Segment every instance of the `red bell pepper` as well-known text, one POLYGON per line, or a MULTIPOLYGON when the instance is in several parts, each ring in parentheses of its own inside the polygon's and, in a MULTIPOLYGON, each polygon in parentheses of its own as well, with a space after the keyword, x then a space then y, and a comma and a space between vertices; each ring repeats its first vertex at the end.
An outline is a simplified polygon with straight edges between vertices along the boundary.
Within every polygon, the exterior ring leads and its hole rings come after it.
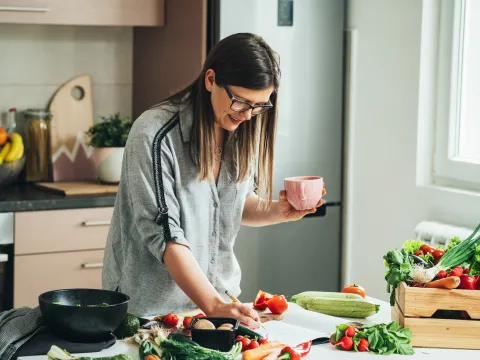
POLYGON ((301 358, 300 354, 298 354, 295 350, 288 346, 284 348, 283 348, 280 354, 280 357, 277 358, 277 360, 300 360, 301 358))
POLYGON ((266 310, 267 308, 267 302, 273 297, 271 294, 261 291, 258 292, 253 304, 254 309, 261 310, 266 310))
POLYGON ((304 357, 309 354, 310 350, 311 350, 312 340, 299 344, 293 348, 301 357, 304 357))

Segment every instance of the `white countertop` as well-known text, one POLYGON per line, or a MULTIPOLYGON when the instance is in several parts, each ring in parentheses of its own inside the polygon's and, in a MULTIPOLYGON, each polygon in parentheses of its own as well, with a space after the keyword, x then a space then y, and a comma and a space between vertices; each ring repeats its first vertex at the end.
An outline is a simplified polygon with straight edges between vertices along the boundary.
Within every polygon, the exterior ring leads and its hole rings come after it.
MULTIPOLYGON (((387 323, 391 321, 391 309, 389 303, 379 300, 370 298, 370 300, 380 305, 380 311, 375 315, 367 319, 343 319, 313 312, 307 311, 295 304, 290 303, 287 311, 285 312, 283 322, 313 330, 327 334, 333 333, 336 325, 350 321, 355 321, 365 323, 387 323)), ((414 348, 415 354, 411 356, 399 355, 388 355, 385 359, 424 359, 426 358, 440 360, 449 357, 461 356, 463 359, 479 357, 480 352, 475 350, 438 349, 428 348, 414 348)), ((378 360, 384 357, 375 354, 350 352, 343 351, 336 349, 330 344, 315 345, 306 359, 321 359, 330 360, 353 359, 374 359, 378 360)), ((113 346, 100 352, 84 354, 73 354, 76 355, 95 357, 103 357, 116 355, 121 353, 131 355, 134 359, 138 359, 138 347, 125 344, 118 340, 113 346)), ((47 356, 41 356, 19 357, 18 360, 47 360, 47 356)), ((274 338, 269 336, 270 340, 274 338)))

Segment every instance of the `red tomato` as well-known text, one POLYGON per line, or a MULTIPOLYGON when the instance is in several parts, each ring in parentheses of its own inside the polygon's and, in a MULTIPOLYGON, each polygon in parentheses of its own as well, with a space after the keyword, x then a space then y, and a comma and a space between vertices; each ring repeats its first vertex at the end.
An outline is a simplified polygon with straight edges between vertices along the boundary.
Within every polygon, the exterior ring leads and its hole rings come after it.
POLYGON ((463 275, 463 268, 460 266, 455 266, 452 270, 451 269, 450 276, 455 276, 459 277, 463 275))
POLYGON ((350 351, 353 347, 353 339, 349 337, 343 336, 336 345, 337 348, 341 350, 348 351, 350 351))
POLYGON ((345 330, 345 336, 349 337, 353 337, 355 334, 355 330, 353 326, 347 326, 347 328, 345 330))
POLYGON ((438 280, 439 279, 442 279, 447 277, 447 272, 444 270, 442 270, 438 272, 436 276, 438 280))
POLYGON ((178 318, 177 315, 169 313, 170 314, 165 315, 165 316, 163 319, 163 321, 166 325, 174 327, 177 326, 178 322, 178 318))
POLYGON ((259 342, 255 341, 257 340, 252 340, 254 341, 251 341, 249 346, 248 347, 249 350, 259 347, 259 342))
POLYGON ((469 272, 469 268, 464 268, 464 269, 463 273, 466 274, 470 273, 469 272))
POLYGON ((261 339, 258 341, 259 345, 262 345, 268 343, 268 339, 264 338, 265 339, 261 339))
POLYGON ((349 285, 345 286, 342 290, 342 293, 348 293, 357 294, 365 298, 366 294, 365 289, 359 285, 353 284, 354 285, 349 285))
POLYGON ((251 340, 245 337, 244 337, 241 342, 242 344, 242 351, 244 351, 248 350, 249 346, 250 346, 251 340))
POLYGON ((413 254, 416 256, 423 256, 424 254, 422 250, 418 250, 413 254))
POLYGON ((436 249, 432 254, 434 258, 434 263, 437 264, 441 258, 445 253, 445 251, 444 250, 436 249))
POLYGON ((275 295, 267 302, 267 306, 270 311, 274 314, 280 314, 284 313, 287 309, 288 308, 288 304, 286 298, 282 295, 275 295))
POLYGON ((463 275, 461 276, 460 277, 460 283, 459 288, 462 289, 471 290, 475 290, 476 286, 476 282, 474 277, 473 276, 463 275))
POLYGON ((260 310, 264 310, 267 309, 267 302, 273 297, 271 294, 264 292, 261 290, 259 290, 253 304, 254 309, 260 310))
POLYGON ((420 249, 424 254, 431 253, 432 253, 432 256, 435 250, 436 249, 432 247, 427 244, 423 244, 420 248, 420 249))
POLYGON ((357 346, 357 350, 360 352, 364 352, 369 350, 369 344, 367 340, 368 339, 362 338, 357 346))
POLYGON ((242 341, 244 337, 240 335, 236 337, 238 338, 235 339, 235 343, 240 342, 242 341))
POLYGON ((183 322, 183 326, 186 330, 187 329, 190 327, 190 324, 193 319, 193 317, 189 316, 185 317, 184 316, 183 322))
POLYGON ((206 315, 202 313, 195 315, 194 318, 201 318, 206 317, 206 315))

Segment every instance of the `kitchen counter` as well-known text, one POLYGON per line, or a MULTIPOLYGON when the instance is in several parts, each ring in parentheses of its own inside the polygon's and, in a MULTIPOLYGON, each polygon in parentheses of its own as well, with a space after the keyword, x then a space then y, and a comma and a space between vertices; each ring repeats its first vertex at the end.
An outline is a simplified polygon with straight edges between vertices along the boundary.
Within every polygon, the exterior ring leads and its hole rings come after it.
POLYGON ((1 190, 0 195, 0 212, 19 212, 47 210, 70 209, 105 207, 111 207, 114 205, 116 194, 100 195, 70 196, 61 195, 52 191, 42 189, 32 184, 17 184, 1 190))
MULTIPOLYGON (((387 323, 391 321, 391 317, 390 313, 391 309, 389 303, 371 298, 369 299, 380 305, 380 309, 379 313, 365 320, 353 319, 343 319, 313 312, 307 311, 295 304, 289 304, 289 308, 284 315, 283 323, 299 326, 311 330, 326 334, 333 333, 336 325, 350 321, 358 321, 364 323, 387 323)), ((423 359, 427 358, 434 359, 445 359, 449 357, 461 356, 463 358, 475 358, 480 352, 473 350, 440 349, 430 348, 415 348, 415 354, 411 356, 399 355, 388 355, 385 359, 423 359)), ((370 353, 363 353, 347 352, 335 349, 330 343, 326 344, 313 346, 310 353, 305 359, 326 359, 331 360, 354 359, 374 359, 378 360, 380 356, 370 353)), ((97 353, 79 354, 79 355, 91 357, 103 357, 121 354, 127 354, 132 356, 135 360, 139 359, 137 347, 117 341, 116 345, 97 353)), ((29 357, 19 357, 18 360, 48 360, 47 356, 31 356, 29 357)), ((270 334, 269 338, 273 341, 274 337, 270 334)))

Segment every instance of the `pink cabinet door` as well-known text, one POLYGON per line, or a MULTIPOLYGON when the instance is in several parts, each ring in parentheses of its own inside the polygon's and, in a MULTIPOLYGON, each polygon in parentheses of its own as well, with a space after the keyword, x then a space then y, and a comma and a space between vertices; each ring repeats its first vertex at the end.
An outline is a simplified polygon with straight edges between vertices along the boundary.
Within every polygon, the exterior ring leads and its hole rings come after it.
POLYGON ((78 25, 139 26, 162 26, 164 22, 165 5, 163 0, 49 0, 0 0, 0 23, 35 24, 78 25))
POLYGON ((109 229, 111 219, 113 211, 112 207, 106 208, 98 208, 44 211, 24 212, 15 214, 15 255, 47 253, 87 250, 104 249, 109 229))
POLYGON ((44 254, 15 256, 14 271, 14 307, 27 306, 32 307, 38 306, 38 297, 41 293, 52 290, 70 288, 101 288, 101 282, 104 250, 96 250, 94 251, 84 251, 64 253, 44 254))

